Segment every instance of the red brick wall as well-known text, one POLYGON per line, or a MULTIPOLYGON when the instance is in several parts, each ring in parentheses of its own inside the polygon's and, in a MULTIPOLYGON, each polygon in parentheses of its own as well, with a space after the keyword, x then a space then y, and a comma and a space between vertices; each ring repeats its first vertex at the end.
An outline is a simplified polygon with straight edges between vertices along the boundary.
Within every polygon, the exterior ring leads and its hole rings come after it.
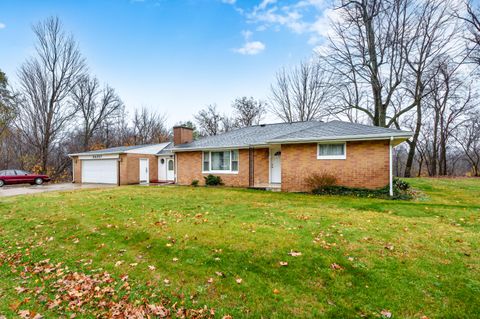
POLYGON ((255 185, 262 185, 269 184, 269 148, 264 148, 262 149, 254 149, 254 177, 255 185))
POLYGON ((321 173, 325 171, 334 174, 338 179, 338 184, 351 187, 374 188, 384 187, 389 181, 389 141, 373 141, 347 142, 346 149, 346 160, 321 160, 317 159, 317 143, 303 144, 289 144, 282 145, 282 191, 297 192, 310 191, 305 183, 305 179, 313 173, 321 173))
POLYGON ((132 154, 128 153, 129 154, 121 154, 120 156, 121 160, 120 165, 120 185, 139 184, 139 167, 141 158, 145 158, 149 159, 149 174, 150 182, 156 182, 158 179, 158 161, 156 156, 154 155, 132 154))
MULTIPOLYGON (((190 185, 193 180, 198 180, 203 185, 205 181, 203 177, 208 175, 208 173, 204 174, 202 172, 202 151, 196 151, 194 152, 180 152, 176 153, 177 167, 178 167, 177 176, 177 183, 181 185, 190 185)), ((213 173, 217 176, 220 176, 223 182, 226 186, 241 187, 249 187, 249 150, 245 149, 241 149, 239 152, 239 170, 237 174, 225 174, 213 173)), ((268 149, 256 149, 254 154, 255 182, 257 184, 267 184, 269 179, 268 166, 268 149)))
POLYGON ((72 159, 73 169, 72 167, 73 175, 73 183, 82 183, 81 176, 82 176, 81 167, 81 162, 78 158, 78 156, 73 156, 72 159))

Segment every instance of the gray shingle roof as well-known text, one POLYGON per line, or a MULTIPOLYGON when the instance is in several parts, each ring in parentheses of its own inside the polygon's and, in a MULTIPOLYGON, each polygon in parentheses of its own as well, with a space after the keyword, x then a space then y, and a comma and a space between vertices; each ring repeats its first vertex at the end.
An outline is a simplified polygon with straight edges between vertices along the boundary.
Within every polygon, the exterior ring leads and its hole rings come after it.
POLYGON ((128 152, 129 153, 136 153, 133 151, 138 150, 140 154, 159 154, 165 149, 170 147, 174 144, 168 141, 167 143, 153 144, 149 144, 129 146, 122 146, 110 148, 91 151, 73 154, 69 154, 70 156, 85 155, 85 156, 90 155, 99 155, 116 154, 128 152), (161 149, 157 152, 157 149, 161 149))
POLYGON ((172 154, 172 150, 174 146, 173 142, 170 142, 166 147, 157 153, 157 155, 170 155, 172 154))
POLYGON ((251 145, 259 145, 266 144, 267 140, 273 139, 283 134, 291 133, 318 125, 319 122, 297 122, 293 123, 283 123, 275 124, 257 125, 234 130, 214 136, 206 137, 187 144, 178 145, 174 147, 175 150, 185 148, 209 148, 216 147, 220 148, 225 147, 243 147, 251 145))
POLYGON ((79 153, 80 154, 88 155, 103 154, 114 154, 121 153, 127 151, 142 148, 150 145, 135 145, 133 146, 123 146, 115 147, 104 149, 97 150, 79 153))
POLYGON ((320 124, 309 128, 291 133, 280 135, 268 142, 282 141, 321 140, 335 138, 353 138, 356 136, 386 136, 411 135, 411 132, 408 132, 395 129, 372 126, 348 122, 335 121, 324 123, 318 123, 320 124))
POLYGON ((237 147, 245 147, 263 145, 274 143, 284 142, 288 143, 306 141, 316 141, 340 139, 350 140, 363 138, 367 139, 384 138, 389 138, 392 136, 407 138, 411 136, 411 132, 403 131, 394 129, 371 126, 347 122, 337 121, 325 122, 311 121, 307 122, 284 123, 259 125, 238 129, 214 136, 206 137, 188 144, 177 145, 171 149, 178 151, 190 149, 207 149, 237 147))

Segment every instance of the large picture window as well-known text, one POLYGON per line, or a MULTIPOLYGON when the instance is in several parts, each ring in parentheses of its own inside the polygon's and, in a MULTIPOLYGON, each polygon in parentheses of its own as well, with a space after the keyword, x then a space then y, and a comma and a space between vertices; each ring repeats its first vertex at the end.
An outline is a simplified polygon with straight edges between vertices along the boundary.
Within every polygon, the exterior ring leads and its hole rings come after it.
POLYGON ((346 159, 346 143, 328 143, 330 144, 319 143, 318 145, 318 149, 317 158, 320 159, 346 159))
POLYGON ((203 152, 203 165, 202 167, 204 172, 215 172, 219 173, 238 172, 239 163, 238 162, 238 150, 228 150, 224 151, 215 151, 203 152))

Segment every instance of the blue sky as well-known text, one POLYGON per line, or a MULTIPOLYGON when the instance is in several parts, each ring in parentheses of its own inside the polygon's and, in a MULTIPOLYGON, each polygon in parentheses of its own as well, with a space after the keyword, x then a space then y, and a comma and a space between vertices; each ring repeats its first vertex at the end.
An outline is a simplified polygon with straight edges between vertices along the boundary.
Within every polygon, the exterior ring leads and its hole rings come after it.
POLYGON ((131 113, 134 108, 144 106, 166 114, 171 125, 177 122, 192 119, 193 114, 208 104, 216 103, 222 112, 229 112, 231 101, 240 96, 251 96, 267 100, 275 73, 282 66, 290 66, 310 57, 315 47, 321 44, 327 28, 326 19, 330 12, 323 0, 170 0, 0 0, 0 69, 7 73, 11 82, 15 83, 17 70, 23 61, 33 53, 34 38, 31 29, 32 24, 53 15, 60 17, 66 29, 74 35, 92 73, 115 88, 131 113))

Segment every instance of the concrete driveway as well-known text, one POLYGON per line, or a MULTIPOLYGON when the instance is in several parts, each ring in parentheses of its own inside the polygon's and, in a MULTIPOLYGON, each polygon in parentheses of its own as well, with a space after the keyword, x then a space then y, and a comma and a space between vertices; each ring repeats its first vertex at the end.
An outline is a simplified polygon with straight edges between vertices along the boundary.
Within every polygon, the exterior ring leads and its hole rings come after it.
POLYGON ((0 197, 14 196, 21 195, 41 193, 45 192, 64 191, 68 191, 80 189, 99 188, 103 188, 116 187, 116 185, 98 184, 75 184, 71 183, 55 184, 47 184, 41 185, 8 185, 0 188, 0 197))

